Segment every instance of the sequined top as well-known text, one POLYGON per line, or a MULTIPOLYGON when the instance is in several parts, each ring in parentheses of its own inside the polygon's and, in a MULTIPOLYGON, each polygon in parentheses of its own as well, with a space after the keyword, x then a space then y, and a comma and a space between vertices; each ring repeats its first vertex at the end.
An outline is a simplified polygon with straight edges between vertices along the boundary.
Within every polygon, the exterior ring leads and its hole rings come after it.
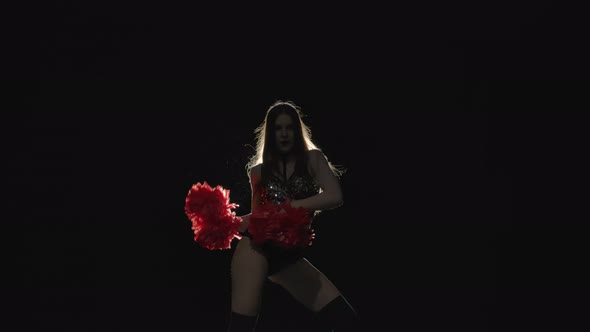
POLYGON ((261 183, 262 187, 260 193, 260 203, 265 205, 266 201, 276 205, 283 203, 286 199, 297 200, 303 199, 317 194, 320 192, 320 188, 316 183, 312 176, 308 174, 293 174, 286 182, 275 175, 270 175, 261 183))

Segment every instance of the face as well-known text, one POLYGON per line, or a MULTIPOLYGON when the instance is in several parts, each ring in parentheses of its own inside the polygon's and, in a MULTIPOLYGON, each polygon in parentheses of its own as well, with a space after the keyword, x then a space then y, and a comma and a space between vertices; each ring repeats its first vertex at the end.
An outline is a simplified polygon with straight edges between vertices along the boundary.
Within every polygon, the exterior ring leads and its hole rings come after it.
POLYGON ((293 121, 289 115, 284 114, 280 114, 276 119, 274 127, 275 133, 275 138, 278 145, 278 150, 282 153, 288 153, 293 148, 294 142, 294 125, 293 121))

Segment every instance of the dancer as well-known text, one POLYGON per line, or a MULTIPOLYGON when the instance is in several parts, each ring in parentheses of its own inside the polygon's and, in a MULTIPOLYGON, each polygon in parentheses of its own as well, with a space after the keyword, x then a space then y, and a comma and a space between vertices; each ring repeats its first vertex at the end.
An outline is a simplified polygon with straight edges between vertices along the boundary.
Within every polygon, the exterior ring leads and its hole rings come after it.
POLYGON ((312 142, 310 129, 303 123, 301 109, 291 101, 277 101, 267 111, 264 121, 255 131, 257 139, 256 152, 246 166, 252 189, 251 213, 242 217, 242 222, 239 229, 240 239, 231 258, 231 314, 227 332, 255 331, 262 300, 263 288, 267 280, 281 286, 300 303, 315 314, 320 322, 329 331, 356 331, 357 314, 335 285, 304 256, 308 246, 285 247, 272 242, 258 243, 256 235, 257 212, 276 205, 284 213, 303 209, 309 212, 310 219, 322 211, 336 208, 344 204, 339 179, 342 174, 312 142))

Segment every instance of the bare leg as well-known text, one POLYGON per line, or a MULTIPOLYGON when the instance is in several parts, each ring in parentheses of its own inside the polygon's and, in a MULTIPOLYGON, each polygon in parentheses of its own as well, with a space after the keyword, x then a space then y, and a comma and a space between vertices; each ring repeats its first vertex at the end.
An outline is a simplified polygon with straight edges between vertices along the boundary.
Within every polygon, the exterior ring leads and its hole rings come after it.
POLYGON ((316 313, 321 323, 330 328, 335 328, 335 331, 353 331, 357 316, 355 311, 345 299, 333 283, 321 272, 316 268, 306 259, 301 259, 292 265, 269 277, 270 280, 286 289, 296 300, 315 313, 316 313))
POLYGON ((322 308, 341 294, 332 282, 322 273, 310 263, 307 259, 304 258, 275 274, 269 277, 270 280, 286 289, 297 301, 301 303, 310 310, 317 313, 322 308))
POLYGON ((252 246, 251 241, 248 237, 243 237, 238 244, 231 259, 231 305, 232 315, 229 326, 228 331, 254 331, 258 314, 261 306, 261 300, 263 288, 267 276, 268 266, 266 258, 252 246))

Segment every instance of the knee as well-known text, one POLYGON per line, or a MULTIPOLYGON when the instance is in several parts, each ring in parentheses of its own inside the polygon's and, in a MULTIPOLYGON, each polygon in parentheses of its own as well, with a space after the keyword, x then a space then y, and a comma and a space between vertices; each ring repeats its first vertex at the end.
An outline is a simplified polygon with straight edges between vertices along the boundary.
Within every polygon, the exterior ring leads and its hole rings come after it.
POLYGON ((241 314, 241 315, 252 316, 258 315, 261 305, 261 293, 245 289, 238 290, 237 288, 232 291, 231 302, 231 307, 232 311, 241 314))
POLYGON ((245 315, 232 311, 231 314, 228 326, 226 332, 241 332, 248 331, 246 332, 254 331, 256 327, 258 319, 258 315, 245 315))
POLYGON ((358 315, 356 311, 344 298, 343 296, 339 296, 333 300, 322 308, 316 315, 318 322, 327 328, 331 328, 337 331, 355 331, 359 330, 359 324, 358 315))
POLYGON ((232 302, 231 309, 231 311, 245 316, 256 316, 258 315, 260 311, 260 307, 258 303, 252 303, 236 301, 232 302))

